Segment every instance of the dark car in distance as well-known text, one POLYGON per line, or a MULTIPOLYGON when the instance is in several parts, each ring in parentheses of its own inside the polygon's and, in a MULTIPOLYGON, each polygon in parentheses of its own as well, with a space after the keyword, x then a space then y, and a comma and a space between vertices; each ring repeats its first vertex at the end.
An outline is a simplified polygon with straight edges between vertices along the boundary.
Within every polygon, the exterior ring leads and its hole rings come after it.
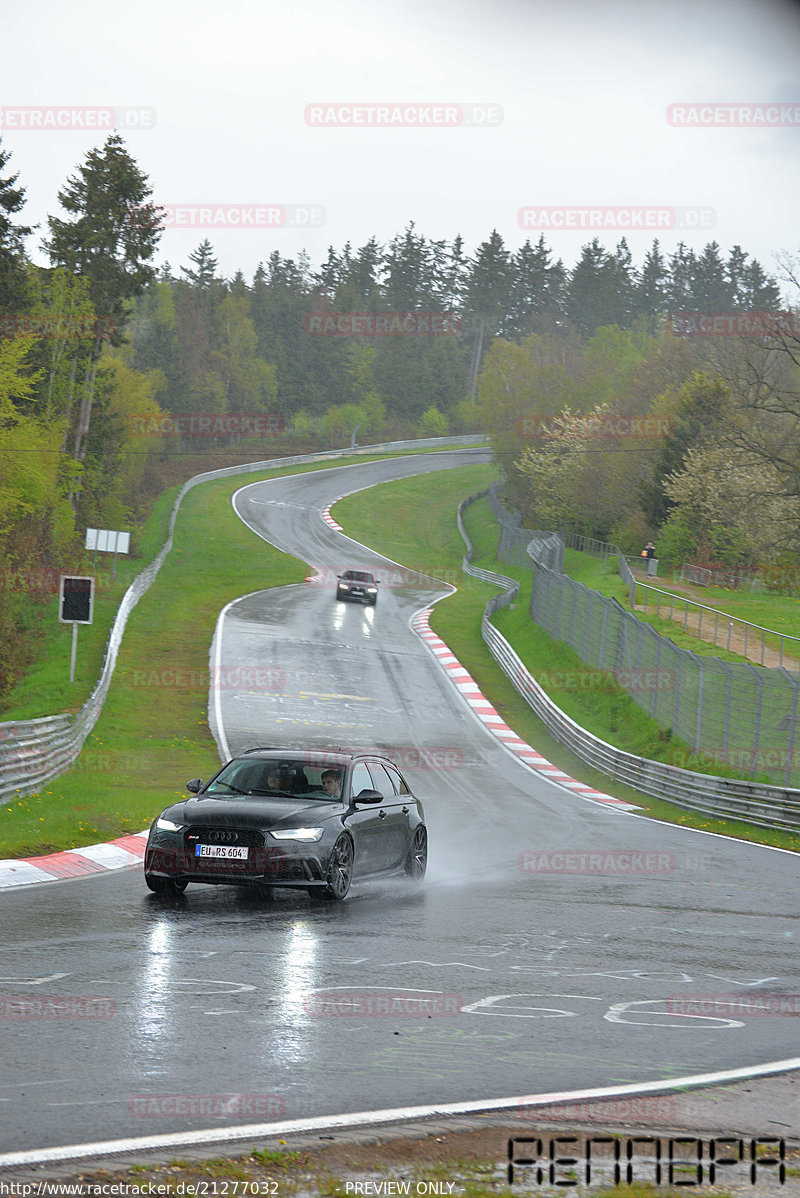
POLYGON ((144 860, 145 882, 151 891, 176 897, 191 883, 253 887, 266 897, 275 886, 306 890, 314 900, 344 900, 352 883, 396 875, 421 882, 427 865, 427 834, 422 806, 395 765, 387 758, 375 754, 253 748, 230 760, 207 784, 196 778, 186 786, 192 796, 169 806, 152 822, 144 860))
POLYGON ((372 605, 376 604, 378 589, 378 580, 369 572, 354 570, 347 570, 338 576, 336 595, 336 599, 342 601, 351 599, 372 605))

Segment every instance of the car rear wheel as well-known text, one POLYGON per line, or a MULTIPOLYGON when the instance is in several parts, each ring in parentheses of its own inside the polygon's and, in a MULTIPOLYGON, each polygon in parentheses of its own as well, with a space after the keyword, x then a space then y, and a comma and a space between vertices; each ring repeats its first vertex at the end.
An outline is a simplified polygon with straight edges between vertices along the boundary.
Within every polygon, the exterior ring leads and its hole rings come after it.
POLYGON ((326 883, 325 887, 315 888, 309 892, 313 899, 321 901, 340 901, 344 899, 349 891, 352 879, 354 855, 352 842, 347 835, 341 835, 334 845, 328 866, 326 883))
POLYGON ((148 888, 154 893, 169 897, 176 897, 182 894, 185 890, 187 886, 187 881, 149 874, 145 874, 145 881, 148 888))
POLYGON ((405 874, 414 881, 421 882, 425 876, 427 864, 427 834, 425 826, 419 826, 415 831, 405 865, 405 874))

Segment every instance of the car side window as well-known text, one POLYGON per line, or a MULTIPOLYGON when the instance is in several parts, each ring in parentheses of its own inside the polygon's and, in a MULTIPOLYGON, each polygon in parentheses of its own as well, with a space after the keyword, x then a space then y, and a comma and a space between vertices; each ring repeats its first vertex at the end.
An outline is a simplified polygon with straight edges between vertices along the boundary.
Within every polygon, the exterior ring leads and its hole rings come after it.
POLYGON ((396 798, 394 785, 382 764, 375 762, 369 762, 369 770, 373 779, 374 787, 387 801, 396 798))
POLYGON ((363 762, 359 762, 354 766, 351 784, 354 799, 363 789, 375 789, 372 779, 366 766, 363 762))
POLYGON ((392 766, 387 764, 384 768, 394 784, 396 790, 398 794, 410 794, 409 789, 402 776, 392 766))

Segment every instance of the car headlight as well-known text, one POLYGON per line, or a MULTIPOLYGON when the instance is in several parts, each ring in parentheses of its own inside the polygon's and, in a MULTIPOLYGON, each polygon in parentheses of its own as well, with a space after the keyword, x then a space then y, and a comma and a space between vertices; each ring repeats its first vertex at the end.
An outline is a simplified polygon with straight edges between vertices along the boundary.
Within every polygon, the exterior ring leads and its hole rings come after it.
POLYGON ((367 589, 368 593, 377 593, 377 588, 375 587, 368 587, 367 589))
POLYGON ((159 830, 171 832, 177 832, 182 830, 183 826, 163 817, 159 817, 156 821, 156 826, 159 830))
POLYGON ((311 842, 320 840, 323 834, 324 829, 310 827, 304 828, 300 828, 271 830, 269 834, 274 838, 280 840, 294 840, 307 842, 311 842))

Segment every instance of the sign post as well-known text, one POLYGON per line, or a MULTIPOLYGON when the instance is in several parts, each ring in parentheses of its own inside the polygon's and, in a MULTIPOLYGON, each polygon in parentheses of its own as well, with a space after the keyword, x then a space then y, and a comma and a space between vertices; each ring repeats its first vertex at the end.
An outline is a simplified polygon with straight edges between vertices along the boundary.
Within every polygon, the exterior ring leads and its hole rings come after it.
POLYGON ((62 576, 60 577, 59 594, 59 622, 72 624, 72 642, 70 672, 70 683, 74 682, 77 650, 77 635, 78 623, 91 624, 93 620, 94 578, 83 576, 62 576))
POLYGON ((89 550, 105 552, 113 552, 112 580, 116 578, 116 562, 118 553, 129 554, 130 548, 130 533, 122 531, 87 528, 85 548, 89 550))

